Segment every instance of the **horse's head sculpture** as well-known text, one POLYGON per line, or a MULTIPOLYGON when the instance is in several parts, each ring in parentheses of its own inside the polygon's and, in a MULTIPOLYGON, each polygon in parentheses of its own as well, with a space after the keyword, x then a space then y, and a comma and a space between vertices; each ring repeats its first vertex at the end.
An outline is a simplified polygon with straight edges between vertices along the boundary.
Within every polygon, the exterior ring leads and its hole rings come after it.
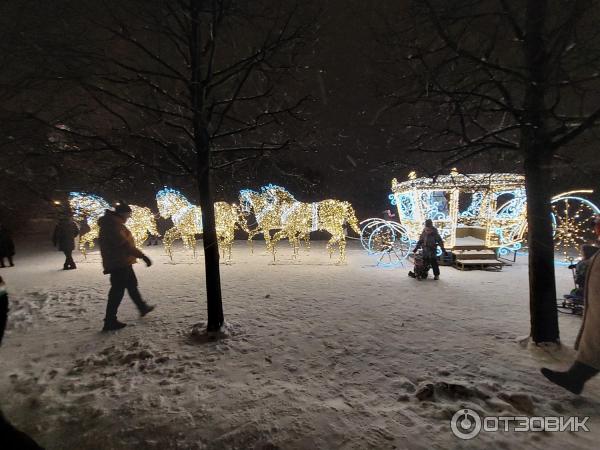
POLYGON ((106 210, 111 208, 110 204, 102 198, 96 195, 79 192, 71 192, 69 195, 69 205, 72 212, 74 220, 78 222, 85 222, 89 225, 96 222, 104 213, 106 210))
POLYGON ((165 187, 157 193, 156 198, 158 209, 162 218, 170 218, 183 210, 189 209, 192 205, 190 203, 182 193, 173 189, 165 187))

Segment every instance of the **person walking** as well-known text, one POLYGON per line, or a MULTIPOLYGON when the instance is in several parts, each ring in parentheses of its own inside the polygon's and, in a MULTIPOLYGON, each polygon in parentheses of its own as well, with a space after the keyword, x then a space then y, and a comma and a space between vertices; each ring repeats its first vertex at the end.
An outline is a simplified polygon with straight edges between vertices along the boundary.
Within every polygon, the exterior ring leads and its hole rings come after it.
POLYGON ((99 230, 99 242, 104 274, 109 274, 111 286, 109 292, 103 331, 118 330, 127 325, 117 320, 117 313, 126 289, 142 317, 152 311, 156 306, 149 305, 143 300, 138 288, 138 282, 132 265, 137 262, 137 258, 142 259, 149 268, 152 264, 151 260, 135 246, 134 240, 132 235, 125 225, 131 215, 132 209, 126 204, 121 203, 115 207, 114 211, 106 210, 104 215, 98 220, 99 230))
POLYGON ((439 245, 443 252, 446 253, 443 241, 436 227, 434 227, 431 219, 427 219, 425 222, 425 226, 413 252, 416 253, 419 248, 423 248, 422 252, 423 262, 426 267, 431 265, 434 276, 434 280, 439 280, 440 272, 439 265, 437 259, 437 246, 439 245))
POLYGON ((13 257, 15 254, 15 246, 10 232, 4 225, 0 223, 0 269, 5 267, 4 259, 7 258, 10 267, 14 266, 13 257))
POLYGON ((53 245, 58 248, 58 250, 63 252, 66 258, 63 266, 63 270, 69 270, 76 269, 76 265, 71 254, 75 248, 75 239, 79 234, 79 228, 71 218, 69 214, 65 213, 61 218, 55 228, 53 236, 53 245))
POLYGON ((584 310, 582 322, 574 347, 577 352, 575 361, 567 371, 561 372, 541 367, 541 373, 550 381, 575 394, 580 394, 586 382, 600 371, 600 252, 596 252, 589 263, 584 288, 584 310))

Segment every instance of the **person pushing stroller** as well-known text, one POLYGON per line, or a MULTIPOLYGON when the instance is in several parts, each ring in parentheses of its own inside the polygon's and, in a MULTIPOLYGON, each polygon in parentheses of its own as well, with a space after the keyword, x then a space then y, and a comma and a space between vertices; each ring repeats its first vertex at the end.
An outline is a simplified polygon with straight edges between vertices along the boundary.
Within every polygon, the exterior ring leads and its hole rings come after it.
POLYGON ((425 222, 425 226, 417 243, 413 251, 415 254, 421 247, 422 249, 423 266, 426 268, 425 277, 428 272, 428 267, 432 268, 434 276, 434 280, 439 280, 440 271, 437 259, 437 246, 439 245, 442 251, 446 254, 443 241, 436 227, 435 228, 431 219, 427 219, 425 222))

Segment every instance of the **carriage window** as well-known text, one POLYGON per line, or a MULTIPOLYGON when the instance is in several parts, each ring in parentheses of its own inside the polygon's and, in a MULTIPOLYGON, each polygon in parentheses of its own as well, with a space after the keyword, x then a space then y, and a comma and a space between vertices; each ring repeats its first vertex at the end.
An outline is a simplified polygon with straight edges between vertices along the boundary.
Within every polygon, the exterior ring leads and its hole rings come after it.
POLYGON ((509 202, 510 202, 515 199, 515 195, 511 193, 503 193, 497 198, 496 203, 496 207, 497 211, 499 211, 507 206, 508 206, 509 202))
POLYGON ((431 191, 429 192, 423 192, 422 197, 424 205, 424 211, 426 211, 426 218, 434 220, 444 220, 448 218, 449 212, 449 195, 444 191, 431 191))

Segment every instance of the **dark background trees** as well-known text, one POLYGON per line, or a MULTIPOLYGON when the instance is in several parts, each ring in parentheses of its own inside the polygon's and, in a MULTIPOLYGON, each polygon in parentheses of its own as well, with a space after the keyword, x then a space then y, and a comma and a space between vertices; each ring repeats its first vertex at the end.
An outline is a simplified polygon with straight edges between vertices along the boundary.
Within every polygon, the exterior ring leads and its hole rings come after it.
POLYGON ((592 171, 583 169, 586 159, 594 163, 593 171, 598 168, 592 143, 600 116, 600 35, 595 24, 598 17, 598 1, 523 0, 518 2, 457 0, 453 1, 426 0, 409 2, 393 14, 404 19, 396 22, 388 12, 381 17, 389 18, 386 30, 380 36, 390 49, 390 60, 396 66, 395 76, 388 78, 388 89, 391 105, 412 105, 406 119, 412 149, 426 155, 445 169, 470 161, 481 167, 487 165, 494 171, 514 170, 525 174, 528 203, 528 235, 530 283, 531 334, 534 342, 557 341, 559 337, 554 276, 554 256, 550 199, 559 187, 555 180, 572 166, 579 180, 592 171))

